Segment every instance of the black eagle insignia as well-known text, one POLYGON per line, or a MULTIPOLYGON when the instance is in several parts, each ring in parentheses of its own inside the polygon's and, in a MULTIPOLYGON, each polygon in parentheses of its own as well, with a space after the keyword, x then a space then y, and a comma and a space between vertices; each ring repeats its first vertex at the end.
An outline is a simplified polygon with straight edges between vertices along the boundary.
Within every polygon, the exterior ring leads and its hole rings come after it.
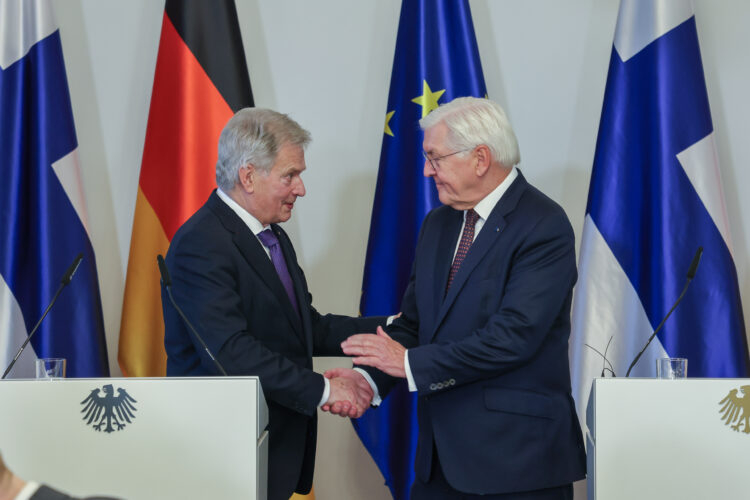
POLYGON ((103 431, 107 433, 121 430, 126 426, 125 422, 130 423, 135 419, 135 415, 136 407, 132 404, 138 402, 129 395, 125 389, 121 388, 117 389, 118 395, 114 396, 114 389, 111 384, 107 384, 102 387, 105 396, 99 396, 100 389, 96 388, 91 391, 87 398, 80 403, 84 407, 81 413, 85 413, 83 419, 88 426, 94 423, 93 428, 98 431, 103 431))

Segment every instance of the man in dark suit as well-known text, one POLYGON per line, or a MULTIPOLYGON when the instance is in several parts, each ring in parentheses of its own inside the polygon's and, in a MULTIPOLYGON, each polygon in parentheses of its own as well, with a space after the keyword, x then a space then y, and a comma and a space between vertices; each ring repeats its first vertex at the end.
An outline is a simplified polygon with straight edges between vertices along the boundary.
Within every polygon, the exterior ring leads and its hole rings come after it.
MULTIPOLYGON (((585 453, 570 386, 568 346, 572 289, 577 278, 573 231, 563 209, 527 182, 515 166, 520 160, 515 135, 501 107, 487 99, 459 98, 435 110, 419 123, 424 130, 425 175, 434 179, 443 206, 427 214, 419 236, 411 278, 402 301, 402 316, 385 331, 354 336, 343 343, 344 352, 355 356, 354 363, 372 366, 394 377, 407 377, 411 391, 418 392, 418 443, 412 499, 468 498, 497 499, 572 499, 572 482, 585 476, 585 453)), ((373 371, 376 384, 382 394, 392 381, 373 371)))
MULTIPOLYGON (((289 220, 296 199, 306 194, 301 175, 305 169, 304 150, 311 136, 288 116, 269 110, 247 108, 238 112, 226 125, 219 140, 216 174, 218 188, 201 208, 175 233, 165 261, 172 277, 174 298, 229 375, 258 375, 269 407, 269 430, 268 499, 286 500, 295 492, 310 492, 314 465, 318 406, 357 418, 369 404, 373 393, 363 375, 345 368, 330 380, 312 371, 312 355, 341 356, 341 342, 354 333, 375 331, 376 326, 385 324, 385 318, 356 318, 318 313, 312 305, 305 278, 287 234, 276 224, 289 220)), ((217 369, 188 330, 167 297, 162 294, 168 376, 217 375, 217 369)))

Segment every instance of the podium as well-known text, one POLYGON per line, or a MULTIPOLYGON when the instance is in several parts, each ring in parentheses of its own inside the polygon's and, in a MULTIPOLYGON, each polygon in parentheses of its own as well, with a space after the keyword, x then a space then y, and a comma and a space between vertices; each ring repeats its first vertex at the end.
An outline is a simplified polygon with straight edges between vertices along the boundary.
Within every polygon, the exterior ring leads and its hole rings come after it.
POLYGON ((587 424, 588 498, 600 500, 639 499, 681 499, 748 498, 750 491, 745 474, 750 451, 750 379, 696 379, 674 380, 639 379, 595 379, 587 409, 587 424))
POLYGON ((0 382, 0 450, 8 467, 25 479, 44 483, 76 496, 105 495, 131 500, 205 498, 266 500, 268 438, 268 409, 257 377, 208 377, 204 378, 115 378, 47 380, 8 380, 0 382))

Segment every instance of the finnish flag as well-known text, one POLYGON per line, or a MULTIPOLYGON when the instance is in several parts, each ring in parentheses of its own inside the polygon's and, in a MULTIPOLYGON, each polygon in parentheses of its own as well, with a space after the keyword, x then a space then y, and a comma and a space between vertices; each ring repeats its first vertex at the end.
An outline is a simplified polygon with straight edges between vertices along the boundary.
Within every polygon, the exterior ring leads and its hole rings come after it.
POLYGON ((67 375, 73 377, 96 377, 109 375, 99 288, 94 252, 91 244, 78 162, 76 136, 59 31, 54 21, 49 3, 41 0, 1 0, 0 8, 0 370, 4 370, 54 295, 66 270, 78 253, 83 253, 83 260, 70 286, 63 292, 26 350, 10 373, 9 378, 34 377, 33 361, 38 357, 62 357, 67 359, 67 375))
POLYGON ((704 247, 703 259, 693 281, 682 302, 630 374, 637 377, 654 377, 657 357, 687 357, 689 377, 745 377, 748 372, 748 355, 743 315, 718 162, 713 127, 702 66, 692 2, 680 0, 623 0, 620 5, 591 179, 579 259, 579 282, 574 297, 570 351, 573 388, 579 416, 583 418, 592 382, 606 367, 624 377, 629 365, 680 294, 697 247, 704 247))

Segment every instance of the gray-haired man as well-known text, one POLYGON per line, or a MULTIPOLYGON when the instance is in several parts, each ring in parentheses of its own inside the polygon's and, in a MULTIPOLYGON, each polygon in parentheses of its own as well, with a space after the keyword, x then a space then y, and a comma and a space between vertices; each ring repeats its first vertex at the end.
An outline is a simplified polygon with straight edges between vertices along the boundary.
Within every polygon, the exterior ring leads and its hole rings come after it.
MULTIPOLYGON (((166 259, 173 281, 172 289, 176 301, 203 336, 206 343, 230 375, 259 375, 269 409, 269 460, 268 499, 287 500, 293 492, 308 493, 312 484, 317 424, 316 415, 318 406, 333 406, 336 412, 357 418, 371 402, 372 390, 361 374, 346 369, 330 380, 312 371, 312 355, 342 356, 340 343, 349 336, 385 324, 385 318, 357 318, 320 314, 313 308, 305 279, 289 237, 277 224, 289 220, 297 198, 306 194, 301 175, 305 168, 304 150, 311 136, 288 116, 270 110, 247 108, 239 111, 228 123, 220 136, 216 172, 218 188, 203 206, 175 233, 166 259)), ((163 299, 168 376, 216 375, 216 367, 195 342, 169 301, 163 299)))

